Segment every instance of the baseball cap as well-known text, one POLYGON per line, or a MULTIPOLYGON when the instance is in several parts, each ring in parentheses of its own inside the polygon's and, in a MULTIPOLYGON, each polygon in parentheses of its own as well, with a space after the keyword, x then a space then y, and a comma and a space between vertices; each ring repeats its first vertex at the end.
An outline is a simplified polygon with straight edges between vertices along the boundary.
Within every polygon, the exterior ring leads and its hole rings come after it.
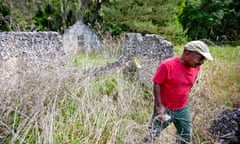
POLYGON ((184 47, 184 50, 194 51, 199 53, 203 56, 208 60, 213 60, 213 58, 209 51, 209 49, 207 45, 203 42, 199 40, 195 40, 195 41, 188 42, 184 47))

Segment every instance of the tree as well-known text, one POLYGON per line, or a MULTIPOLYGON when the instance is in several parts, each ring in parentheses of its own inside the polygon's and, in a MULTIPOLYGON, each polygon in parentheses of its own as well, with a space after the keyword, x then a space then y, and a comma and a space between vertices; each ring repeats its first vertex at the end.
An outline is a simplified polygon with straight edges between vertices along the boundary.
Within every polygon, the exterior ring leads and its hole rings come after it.
POLYGON ((76 20, 80 18, 82 13, 81 0, 21 0, 23 1, 15 0, 1 0, 0 7, 0 19, 1 23, 0 31, 7 31, 11 30, 16 31, 45 31, 50 30, 55 31, 62 32, 69 26, 76 22, 76 20), (8 10, 8 14, 6 14, 5 10, 8 10))
POLYGON ((100 15, 102 20, 102 29, 111 33, 112 34, 116 35, 122 32, 136 32, 144 34, 149 33, 155 34, 159 34, 163 36, 167 39, 175 43, 180 43, 184 41, 184 33, 181 26, 178 21, 177 17, 185 0, 177 0, 179 1, 171 0, 130 0, 126 1, 120 0, 110 0, 102 3, 100 15))
POLYGON ((11 30, 10 25, 10 21, 9 17, 10 13, 10 8, 6 5, 4 3, 0 3, 0 27, 1 27, 0 31, 7 31, 11 30))
POLYGON ((61 15, 60 17, 60 12, 58 8, 55 6, 49 4, 45 4, 41 9, 39 9, 34 17, 34 22, 37 27, 37 31, 51 31, 60 30, 62 25, 63 25, 62 20, 63 22, 61 15))
POLYGON ((114 34, 117 34, 123 31, 128 31, 144 33, 159 33, 159 27, 162 27, 167 26, 170 21, 173 21, 178 11, 178 7, 176 6, 178 3, 177 1, 167 0, 137 0, 139 1, 133 0, 126 1, 118 0, 111 0, 107 3, 103 3, 102 6, 101 13, 101 17, 103 21, 102 25, 105 30, 109 31, 114 34))
POLYGON ((179 19, 183 26, 184 30, 186 30, 186 34, 190 40, 195 39, 208 39, 216 41, 229 40, 235 40, 239 39, 239 30, 240 14, 239 7, 240 1, 236 0, 226 0, 222 1, 218 0, 188 0, 185 5, 186 5, 182 13, 179 17, 179 19))
POLYGON ((171 0, 121 0, 24 0, 20 1, 16 0, 1 0, 10 9, 10 13, 6 16, 4 20, 11 30, 16 31, 54 31, 63 32, 67 28, 72 25, 78 20, 81 19, 85 23, 103 32, 107 31, 114 35, 124 32, 132 32, 160 34, 170 40, 175 42, 179 42, 185 36, 177 19, 177 15, 182 6, 182 5, 185 0, 177 0, 179 1, 171 0))

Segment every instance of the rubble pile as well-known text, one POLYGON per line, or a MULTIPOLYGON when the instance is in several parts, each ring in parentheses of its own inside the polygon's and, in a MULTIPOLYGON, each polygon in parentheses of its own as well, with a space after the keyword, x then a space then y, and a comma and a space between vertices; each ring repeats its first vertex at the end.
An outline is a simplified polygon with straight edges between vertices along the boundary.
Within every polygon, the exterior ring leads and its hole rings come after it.
POLYGON ((221 144, 239 144, 240 142, 240 108, 238 109, 230 110, 226 110, 224 111, 218 116, 216 118, 213 122, 209 130, 210 135, 216 137, 218 142, 221 144))

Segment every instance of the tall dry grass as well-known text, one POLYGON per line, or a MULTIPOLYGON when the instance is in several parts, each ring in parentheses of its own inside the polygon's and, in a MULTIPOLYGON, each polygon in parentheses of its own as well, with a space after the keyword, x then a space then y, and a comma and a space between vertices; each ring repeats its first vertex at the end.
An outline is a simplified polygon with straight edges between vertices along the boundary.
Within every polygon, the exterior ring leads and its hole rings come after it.
MULTIPOLYGON (((15 60, 15 73, 10 74, 8 70, 4 72, 1 77, 0 108, 0 143, 16 143, 23 144, 27 143, 46 144, 134 144, 138 143, 146 133, 152 110, 152 105, 151 87, 145 89, 136 81, 130 81, 122 74, 92 76, 91 72, 86 74, 81 71, 82 68, 98 65, 102 65, 110 59, 117 59, 120 54, 122 46, 122 42, 110 40, 105 42, 97 57, 97 52, 87 54, 78 58, 86 60, 83 64, 77 59, 73 61, 70 65, 64 67, 60 67, 51 62, 41 67, 31 65, 26 69, 26 63, 20 60, 15 60)), ((193 144, 208 143, 213 143, 215 139, 212 139, 208 136, 207 129, 216 115, 224 109, 232 107, 232 99, 239 95, 239 78, 236 73, 240 71, 238 58, 239 56, 239 51, 231 50, 234 58, 229 58, 223 59, 219 54, 219 47, 211 49, 215 58, 214 62, 209 62, 204 65, 199 76, 199 80, 193 88, 190 98, 190 101, 193 118, 193 144)), ((157 143, 175 144, 175 128, 170 125, 161 135, 157 143)))

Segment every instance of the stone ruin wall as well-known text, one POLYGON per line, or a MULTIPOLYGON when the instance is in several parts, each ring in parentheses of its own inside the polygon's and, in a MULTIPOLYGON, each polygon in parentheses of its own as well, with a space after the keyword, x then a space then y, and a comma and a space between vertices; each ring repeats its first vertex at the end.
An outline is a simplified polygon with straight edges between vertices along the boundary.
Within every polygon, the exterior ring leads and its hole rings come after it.
POLYGON ((24 73, 24 69, 25 70, 29 68, 34 69, 33 66, 40 66, 44 67, 49 65, 49 63, 56 65, 64 65, 67 61, 67 57, 63 49, 62 39, 60 35, 56 32, 1 32, 0 35, 0 85, 7 85, 10 87, 15 87, 18 82, 20 73, 24 73))
POLYGON ((140 83, 145 85, 152 86, 152 77, 156 69, 162 60, 173 56, 174 54, 173 49, 173 45, 162 37, 158 35, 152 34, 142 35, 138 33, 128 33, 125 40, 123 49, 123 53, 121 57, 116 61, 112 63, 108 63, 107 65, 93 69, 94 68, 91 68, 84 73, 93 73, 96 75, 101 74, 121 72, 129 72, 134 71, 135 73, 135 77, 137 74, 137 79, 140 83), (140 63, 140 67, 135 64, 134 58, 135 58, 139 59, 140 63))
POLYGON ((156 69, 162 60, 174 56, 173 47, 173 45, 162 37, 158 35, 152 34, 148 34, 144 35, 144 36, 138 33, 130 33, 127 35, 127 39, 124 47, 124 51, 123 58, 126 57, 130 57, 130 59, 132 59, 131 57, 136 57, 139 59, 140 63, 140 67, 138 67, 138 77, 141 83, 145 84, 149 86, 152 86, 152 77, 156 69))
MULTIPOLYGON (((43 65, 47 63, 56 63, 60 65, 67 63, 67 55, 65 54, 63 42, 61 35, 56 32, 2 32, 0 35, 0 63, 1 69, 0 73, 8 76, 9 77, 13 76, 16 72, 16 68, 19 68, 20 66, 27 67, 25 66, 31 67, 31 64, 36 65, 43 65)), ((173 56, 173 45, 162 37, 158 35, 150 34, 144 36, 138 33, 127 33, 125 43, 123 47, 123 53, 119 60, 112 63, 109 63, 101 67, 92 68, 83 70, 78 70, 78 72, 85 73, 85 75, 90 74, 97 75, 109 73, 114 73, 119 72, 130 71, 135 68, 140 82, 151 86, 151 78, 154 72, 159 64, 162 60, 167 58, 173 56), (136 57, 140 60, 140 64, 141 68, 137 67, 134 61, 134 57, 136 57)))
POLYGON ((37 63, 49 60, 57 59, 63 62, 66 62, 67 58, 65 53, 63 49, 62 39, 61 35, 56 32, 1 32, 0 35, 0 60, 3 61, 10 60, 8 59, 13 58, 27 57, 29 58, 36 63, 37 63))

